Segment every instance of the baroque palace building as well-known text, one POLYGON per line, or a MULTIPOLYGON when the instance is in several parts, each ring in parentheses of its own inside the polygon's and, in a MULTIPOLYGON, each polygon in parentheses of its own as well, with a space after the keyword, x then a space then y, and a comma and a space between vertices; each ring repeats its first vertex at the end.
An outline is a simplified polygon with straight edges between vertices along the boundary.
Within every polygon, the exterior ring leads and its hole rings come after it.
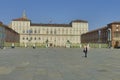
POLYGON ((10 24, 9 27, 11 28, 20 34, 20 46, 30 46, 34 45, 39 46, 44 46, 61 47, 65 47, 68 43, 72 46, 76 46, 80 45, 81 41, 81 39, 80 35, 84 33, 88 32, 88 21, 80 20, 74 20, 72 21, 68 24, 60 24, 46 23, 48 24, 44 23, 32 23, 31 20, 29 20, 26 16, 25 12, 23 12, 23 14, 21 18, 13 19, 10 24))

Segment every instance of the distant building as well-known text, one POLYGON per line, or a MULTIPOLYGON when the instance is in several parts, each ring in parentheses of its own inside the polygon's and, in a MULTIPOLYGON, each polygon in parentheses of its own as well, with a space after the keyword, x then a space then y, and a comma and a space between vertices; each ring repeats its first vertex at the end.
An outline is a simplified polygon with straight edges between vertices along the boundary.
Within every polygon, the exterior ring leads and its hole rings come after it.
POLYGON ((4 47, 5 35, 5 28, 3 26, 2 22, 0 22, 0 48, 3 48, 4 47))
POLYGON ((113 22, 111 23, 106 26, 102 28, 87 32, 87 33, 81 35, 81 43, 85 43, 98 44, 107 44, 109 48, 110 47, 116 47, 120 46, 120 22, 113 22))
POLYGON ((9 27, 11 28, 20 34, 20 45, 22 46, 27 45, 25 46, 30 46, 34 44, 36 44, 36 46, 47 45, 45 46, 60 47, 65 47, 67 42, 68 42, 72 45, 78 45, 82 42, 81 41, 80 35, 84 33, 88 32, 88 22, 83 20, 75 20, 71 22, 68 24, 58 24, 46 23, 48 24, 40 23, 32 23, 31 20, 29 20, 26 16, 25 12, 24 12, 22 17, 17 19, 13 19, 12 22, 11 22, 9 27))
POLYGON ((0 23, 0 48, 3 48, 5 46, 10 46, 11 43, 19 43, 19 34, 7 26, 5 25, 1 22, 0 23))

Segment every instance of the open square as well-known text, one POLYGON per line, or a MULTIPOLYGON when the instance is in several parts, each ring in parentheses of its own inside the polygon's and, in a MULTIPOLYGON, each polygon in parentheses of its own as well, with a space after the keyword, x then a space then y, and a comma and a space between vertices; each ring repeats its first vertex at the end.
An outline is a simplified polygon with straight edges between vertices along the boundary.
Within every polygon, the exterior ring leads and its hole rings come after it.
POLYGON ((90 51, 88 51, 88 57, 86 58, 85 59, 84 54, 80 48, 35 48, 37 49, 29 48, 16 48, 14 49, 8 48, 4 50, 0 50, 0 80, 119 80, 120 78, 120 63, 119 65, 120 57, 120 50, 118 49, 90 49, 90 51))

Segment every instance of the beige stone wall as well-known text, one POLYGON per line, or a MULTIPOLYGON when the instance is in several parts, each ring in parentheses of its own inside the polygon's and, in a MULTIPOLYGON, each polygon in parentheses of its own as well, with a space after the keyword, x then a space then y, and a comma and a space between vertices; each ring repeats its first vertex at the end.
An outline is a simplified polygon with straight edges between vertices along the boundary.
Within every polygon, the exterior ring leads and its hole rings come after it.
POLYGON ((38 43, 42 44, 46 43, 46 40, 48 40, 49 45, 54 46, 65 46, 68 39, 71 43, 72 44, 79 44, 81 43, 80 36, 82 33, 86 33, 88 30, 88 23, 80 22, 74 22, 72 23, 72 27, 56 26, 51 26, 53 27, 49 26, 30 26, 30 21, 12 21, 12 22, 10 27, 17 32, 20 33, 20 43, 25 44, 36 44, 34 43, 40 44, 38 43), (31 30, 31 33, 28 32, 31 30))

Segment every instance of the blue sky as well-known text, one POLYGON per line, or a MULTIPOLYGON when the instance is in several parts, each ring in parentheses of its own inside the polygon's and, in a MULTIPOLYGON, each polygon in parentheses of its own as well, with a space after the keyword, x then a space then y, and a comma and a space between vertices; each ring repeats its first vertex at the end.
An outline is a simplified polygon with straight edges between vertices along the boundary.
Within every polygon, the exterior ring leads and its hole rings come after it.
POLYGON ((52 23, 60 23, 60 24, 64 23, 69 24, 70 21, 77 19, 87 20, 89 23, 89 30, 92 30, 97 28, 102 27, 114 21, 120 21, 120 0, 0 0, 0 21, 1 21, 5 24, 9 24, 12 19, 18 18, 22 16, 22 13, 25 9, 28 18, 34 23, 49 23, 49 21, 52 21, 52 23))

